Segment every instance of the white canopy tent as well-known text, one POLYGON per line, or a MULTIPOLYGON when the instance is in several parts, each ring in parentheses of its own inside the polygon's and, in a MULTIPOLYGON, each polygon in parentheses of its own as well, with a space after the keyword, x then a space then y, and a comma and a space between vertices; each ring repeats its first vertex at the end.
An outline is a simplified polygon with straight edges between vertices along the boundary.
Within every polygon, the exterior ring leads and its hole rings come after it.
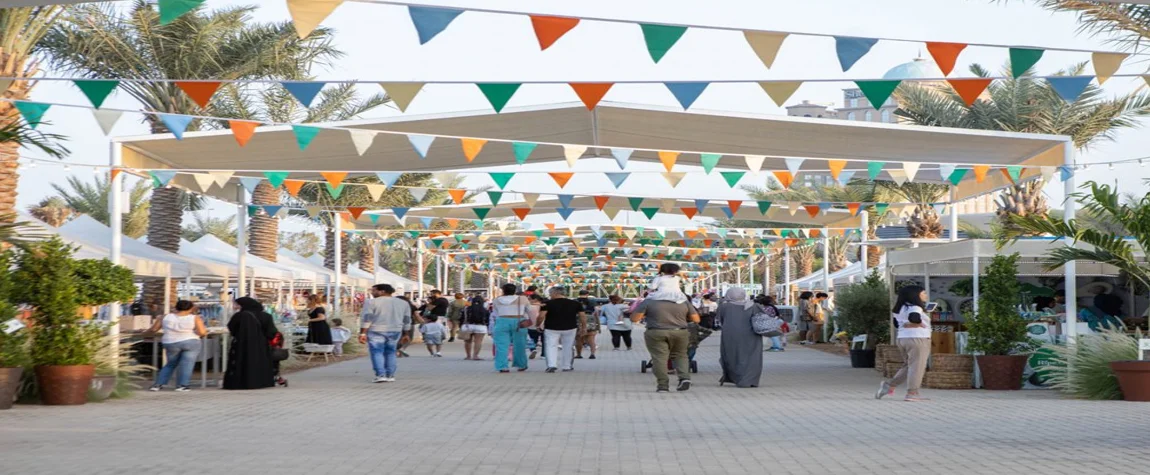
MULTIPOLYGON (((228 276, 229 271, 226 266, 168 252, 137 240, 122 238, 125 254, 130 255, 139 260, 147 261, 153 266, 169 265, 169 273, 165 275, 148 275, 152 277, 193 278, 206 278, 217 280, 228 276)), ((112 229, 86 215, 82 215, 57 228, 57 233, 62 237, 80 244, 84 247, 107 249, 101 243, 106 242, 112 234, 112 229)), ((105 254, 100 258, 107 258, 105 254)))
MULTIPOLYGON (((195 241, 182 241, 180 248, 180 254, 186 256, 212 260, 229 266, 234 269, 239 265, 236 259, 236 248, 211 235, 206 235, 195 241)), ((314 280, 316 276, 312 272, 301 269, 294 269, 288 265, 268 261, 248 253, 246 268, 252 272, 252 277, 258 279, 285 282, 295 280, 314 280)), ((231 274, 238 276, 238 272, 231 274)))
MULTIPOLYGON (((18 221, 46 236, 57 235, 64 241, 77 247, 74 257, 81 259, 106 259, 109 255, 107 244, 97 244, 74 232, 64 232, 41 221, 22 211, 18 211, 18 221)), ((127 251, 123 253, 120 264, 132 270, 133 274, 140 277, 161 278, 168 276, 171 272, 172 263, 161 261, 153 260, 138 254, 134 246, 129 246, 127 251)), ((100 239, 97 235, 96 240, 100 239)))

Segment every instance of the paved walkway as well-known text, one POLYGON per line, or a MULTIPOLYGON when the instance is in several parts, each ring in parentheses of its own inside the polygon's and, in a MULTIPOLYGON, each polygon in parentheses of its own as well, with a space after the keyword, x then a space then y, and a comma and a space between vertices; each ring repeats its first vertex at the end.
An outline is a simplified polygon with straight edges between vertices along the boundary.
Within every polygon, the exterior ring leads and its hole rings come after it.
POLYGON ((400 360, 399 382, 371 385, 368 360, 359 359, 291 375, 291 388, 246 392, 199 390, 189 393, 141 393, 136 398, 71 408, 24 406, 0 413, 0 472, 6 475, 125 474, 453 474, 817 474, 975 474, 1132 474, 1150 471, 1150 405, 1064 400, 1052 392, 930 391, 933 402, 917 404, 871 398, 879 376, 872 370, 850 369, 848 359, 798 347, 784 353, 766 353, 764 386, 757 389, 718 388, 718 334, 701 347, 696 387, 686 393, 655 394, 653 375, 637 371, 646 351, 601 352, 599 360, 578 360, 575 373, 544 374, 542 361, 535 360, 529 373, 494 374, 490 362, 463 361, 460 344, 450 344, 444 358, 431 358, 414 346, 411 358, 400 360))

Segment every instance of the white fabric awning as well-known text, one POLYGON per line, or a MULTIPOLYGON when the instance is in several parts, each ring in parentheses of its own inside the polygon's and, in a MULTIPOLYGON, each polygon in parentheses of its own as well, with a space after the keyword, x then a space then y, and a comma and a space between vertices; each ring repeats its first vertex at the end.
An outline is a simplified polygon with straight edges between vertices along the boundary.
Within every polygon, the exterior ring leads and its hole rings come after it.
MULTIPOLYGON (((1044 262, 1049 251, 1071 245, 1070 241, 1047 238, 1022 239, 998 249, 994 241, 972 239, 932 245, 921 245, 917 248, 895 250, 887 253, 887 262, 893 275, 922 275, 927 272, 933 276, 968 276, 973 274, 973 257, 977 255, 980 260, 980 268, 982 272, 993 256, 1019 253, 1018 275, 1037 275, 1060 276, 1064 273, 1060 268, 1053 271, 1045 270, 1044 262)), ((1112 266, 1095 262, 1077 261, 1077 276, 1110 276, 1119 274, 1118 269, 1112 266)), ((1084 244, 1077 244, 1078 248, 1090 248, 1084 244)))
MULTIPOLYGON (((167 264, 171 270, 171 277, 176 278, 196 277, 205 278, 222 278, 228 275, 228 270, 225 266, 168 252, 133 239, 122 237, 122 255, 133 259, 146 261, 154 265, 167 264)), ((98 248, 106 252, 111 240, 112 232, 111 228, 86 215, 81 215, 58 228, 57 232, 63 237, 91 249, 98 248)), ((107 258, 111 254, 105 253, 99 258, 107 258)))
MULTIPOLYGON (((22 211, 18 211, 18 221, 26 223, 28 227, 36 229, 46 236, 57 235, 66 242, 78 248, 72 257, 80 259, 107 259, 110 254, 108 247, 111 240, 110 236, 100 244, 91 239, 77 239, 76 233, 61 233, 59 228, 55 228, 38 220, 22 211)), ((133 254, 130 250, 124 249, 120 265, 130 269, 136 277, 161 278, 173 275, 171 263, 150 259, 133 254)))
MULTIPOLYGON (((227 265, 234 269, 238 268, 238 252, 236 248, 211 235, 206 235, 194 242, 182 241, 179 254, 202 259, 207 259, 227 265)), ((300 269, 294 269, 289 265, 271 262, 250 254, 246 255, 246 267, 252 271, 251 275, 258 279, 282 281, 297 280, 304 280, 311 281, 316 278, 315 274, 309 271, 300 269)), ((237 275, 236 271, 231 273, 232 277, 237 275)))

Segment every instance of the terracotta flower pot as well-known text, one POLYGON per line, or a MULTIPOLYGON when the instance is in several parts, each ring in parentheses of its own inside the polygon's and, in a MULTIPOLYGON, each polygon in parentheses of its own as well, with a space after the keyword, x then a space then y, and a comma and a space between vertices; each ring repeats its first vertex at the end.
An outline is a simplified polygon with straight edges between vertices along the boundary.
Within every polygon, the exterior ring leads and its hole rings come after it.
POLYGON ((13 405, 17 390, 20 386, 23 368, 19 367, 0 367, 0 410, 10 409, 13 405))
POLYGON ((69 366, 38 366, 34 368, 38 383, 41 403, 45 405, 81 405, 87 403, 87 395, 94 372, 94 365, 71 365, 69 366))
POLYGON ((1029 357, 1025 355, 1016 355, 996 356, 978 355, 976 359, 982 376, 983 388, 990 390, 1021 390, 1024 368, 1029 357))
POLYGON ((1145 402, 1150 401, 1150 361, 1115 361, 1110 363, 1111 368, 1114 372, 1118 380, 1125 401, 1140 401, 1145 402))

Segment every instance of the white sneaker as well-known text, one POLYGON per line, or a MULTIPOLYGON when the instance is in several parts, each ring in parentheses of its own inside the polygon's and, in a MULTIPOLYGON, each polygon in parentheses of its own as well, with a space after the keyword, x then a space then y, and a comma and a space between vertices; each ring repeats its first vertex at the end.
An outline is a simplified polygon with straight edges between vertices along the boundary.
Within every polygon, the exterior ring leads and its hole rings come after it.
POLYGON ((396 380, 396 378, 392 377, 387 377, 389 378, 385 378, 385 382, 395 382, 396 380))
POLYGON ((379 376, 376 376, 372 381, 373 383, 377 383, 388 382, 388 378, 379 376))

